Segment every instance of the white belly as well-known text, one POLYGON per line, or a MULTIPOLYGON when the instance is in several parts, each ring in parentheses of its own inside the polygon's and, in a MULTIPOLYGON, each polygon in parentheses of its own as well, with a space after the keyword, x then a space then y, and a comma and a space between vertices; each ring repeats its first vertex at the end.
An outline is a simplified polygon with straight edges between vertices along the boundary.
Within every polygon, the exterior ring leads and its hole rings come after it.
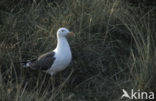
POLYGON ((71 52, 69 52, 71 51, 67 52, 63 54, 64 53, 60 54, 56 54, 55 58, 56 56, 56 58, 54 62, 49 71, 49 72, 53 72, 54 74, 65 69, 70 63, 72 58, 71 52))
POLYGON ((56 49, 54 50, 55 54, 55 56, 54 54, 55 59, 51 67, 47 72, 52 75, 58 72, 63 70, 70 64, 72 57, 70 48, 68 43, 65 37, 63 37, 57 36, 58 40, 58 43, 56 49))

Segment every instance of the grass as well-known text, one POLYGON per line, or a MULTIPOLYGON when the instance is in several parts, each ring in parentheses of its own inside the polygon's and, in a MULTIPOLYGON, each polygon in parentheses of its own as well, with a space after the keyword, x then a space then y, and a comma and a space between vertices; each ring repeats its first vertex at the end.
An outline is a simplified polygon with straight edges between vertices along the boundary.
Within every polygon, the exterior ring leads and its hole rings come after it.
POLYGON ((155 28, 155 14, 154 16, 155 9, 154 7, 148 8, 143 8, 131 6, 127 3, 120 0, 116 0, 112 1, 108 0, 93 0, 95 1, 85 0, 82 1, 78 0, 74 1, 70 0, 66 0, 59 2, 41 1, 37 3, 35 0, 31 3, 25 4, 21 1, 17 3, 14 7, 11 7, 9 12, 4 10, 0 10, 1 15, 0 36, 0 100, 3 101, 77 101, 119 101, 122 94, 122 88, 129 90, 134 89, 140 89, 144 91, 156 91, 155 80, 156 75, 155 62, 156 57, 155 52, 156 45, 155 28), (68 28, 76 34, 76 38, 69 38, 69 42, 71 46, 73 57, 72 62, 68 68, 62 72, 58 73, 53 79, 48 75, 41 71, 34 71, 30 69, 26 69, 22 67, 21 61, 26 61, 27 59, 31 59, 55 48, 56 44, 56 30, 63 26, 68 28))

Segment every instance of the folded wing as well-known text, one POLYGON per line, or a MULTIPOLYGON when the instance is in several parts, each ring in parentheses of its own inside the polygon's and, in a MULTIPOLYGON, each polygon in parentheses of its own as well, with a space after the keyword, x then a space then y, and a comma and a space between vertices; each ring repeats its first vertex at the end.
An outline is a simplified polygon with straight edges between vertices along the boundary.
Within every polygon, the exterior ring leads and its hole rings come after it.
POLYGON ((49 52, 45 54, 44 54, 37 58, 29 61, 29 64, 30 68, 35 69, 47 70, 50 69, 50 68, 54 62, 55 59, 54 54, 55 56, 55 52, 49 52))

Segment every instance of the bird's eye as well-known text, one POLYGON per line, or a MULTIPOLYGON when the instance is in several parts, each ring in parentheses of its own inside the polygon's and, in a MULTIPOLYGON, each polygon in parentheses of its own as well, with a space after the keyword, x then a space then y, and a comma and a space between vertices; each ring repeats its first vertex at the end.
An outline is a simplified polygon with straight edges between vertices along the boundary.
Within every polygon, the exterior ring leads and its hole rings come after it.
POLYGON ((64 30, 61 31, 64 32, 64 30))

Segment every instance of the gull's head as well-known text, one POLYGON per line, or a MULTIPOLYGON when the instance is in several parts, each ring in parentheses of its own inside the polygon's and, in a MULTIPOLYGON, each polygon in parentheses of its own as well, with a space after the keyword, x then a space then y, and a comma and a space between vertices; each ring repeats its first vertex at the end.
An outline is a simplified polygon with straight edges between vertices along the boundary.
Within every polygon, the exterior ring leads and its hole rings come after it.
POLYGON ((75 36, 73 32, 71 32, 66 28, 59 28, 57 32, 57 36, 62 37, 67 37, 65 36, 72 34, 70 35, 75 36))

